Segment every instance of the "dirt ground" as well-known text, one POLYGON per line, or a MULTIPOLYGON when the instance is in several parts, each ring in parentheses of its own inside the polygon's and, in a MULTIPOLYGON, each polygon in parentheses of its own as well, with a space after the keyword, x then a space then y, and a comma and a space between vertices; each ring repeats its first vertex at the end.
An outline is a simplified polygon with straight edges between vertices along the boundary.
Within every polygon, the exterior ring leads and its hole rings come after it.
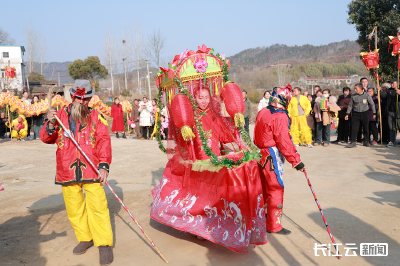
MULTIPOLYGON (((172 265, 208 265, 212 266, 237 265, 399 265, 400 257, 400 176, 399 148, 381 147, 346 149, 342 144, 310 148, 300 147, 298 150, 306 166, 315 191, 336 241, 342 254, 346 253, 343 246, 352 243, 357 245, 356 256, 345 256, 340 260, 330 256, 323 256, 322 251, 315 257, 314 244, 330 244, 325 226, 303 174, 294 170, 287 164, 285 171, 285 194, 283 226, 291 230, 293 234, 286 236, 268 234, 269 244, 256 247, 246 254, 237 254, 226 248, 207 241, 201 241, 188 234, 150 220, 149 214, 152 201, 151 190, 160 180, 167 161, 166 155, 159 151, 157 142, 131 139, 118 139, 112 137, 113 157, 109 182, 161 251, 172 265), (380 257, 361 256, 360 243, 388 243, 388 256, 380 257)), ((3 140, 0 144, 0 181, 5 189, 0 193, 0 265, 98 265, 98 249, 93 247, 87 253, 77 256, 72 255, 72 250, 77 243, 72 227, 68 221, 60 186, 54 184, 56 145, 45 145, 40 141, 11 142, 3 140)), ((163 261, 152 248, 140 231, 111 193, 106 188, 114 236, 114 265, 164 265, 163 261)))

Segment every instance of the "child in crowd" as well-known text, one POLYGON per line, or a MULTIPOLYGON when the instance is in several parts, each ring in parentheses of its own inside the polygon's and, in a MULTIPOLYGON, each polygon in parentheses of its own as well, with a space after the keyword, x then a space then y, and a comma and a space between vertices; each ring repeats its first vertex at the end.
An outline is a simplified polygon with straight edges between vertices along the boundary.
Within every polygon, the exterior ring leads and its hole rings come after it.
POLYGON ((162 128, 161 126, 161 132, 162 138, 163 140, 167 140, 168 136, 168 127, 169 121, 168 123, 168 118, 166 118, 163 114, 160 118, 162 128))

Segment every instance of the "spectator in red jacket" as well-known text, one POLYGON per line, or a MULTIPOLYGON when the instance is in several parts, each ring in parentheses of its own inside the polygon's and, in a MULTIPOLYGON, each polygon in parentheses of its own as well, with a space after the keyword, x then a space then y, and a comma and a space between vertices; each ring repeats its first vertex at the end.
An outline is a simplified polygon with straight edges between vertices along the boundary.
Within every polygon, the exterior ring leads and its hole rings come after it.
POLYGON ((111 111, 111 116, 113 117, 112 132, 116 132, 116 137, 119 138, 119 136, 118 132, 122 132, 123 133, 122 138, 126 138, 125 133, 124 123, 123 116, 123 112, 122 105, 118 104, 120 103, 120 101, 118 97, 116 97, 112 106, 111 111))

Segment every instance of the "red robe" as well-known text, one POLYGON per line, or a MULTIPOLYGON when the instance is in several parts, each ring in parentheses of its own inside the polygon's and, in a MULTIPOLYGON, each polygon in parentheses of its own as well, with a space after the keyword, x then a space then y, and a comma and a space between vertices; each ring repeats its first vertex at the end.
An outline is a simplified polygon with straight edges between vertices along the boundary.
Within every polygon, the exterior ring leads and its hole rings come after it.
POLYGON ((124 132, 125 130, 123 116, 123 111, 122 106, 120 103, 118 106, 115 104, 113 104, 111 110, 111 116, 113 117, 112 132, 124 132))
MULTIPOLYGON (((55 132, 49 136, 46 129, 48 122, 46 122, 39 134, 42 141, 48 144, 57 144, 56 160, 57 164, 56 179, 54 183, 64 185, 72 183, 95 182, 99 182, 98 176, 94 169, 76 147, 72 141, 64 136, 64 131, 60 125, 56 122, 55 127, 55 132)), ((74 136, 75 132, 71 132, 77 142, 95 166, 101 169, 109 170, 109 166, 112 158, 111 141, 106 120, 95 110, 91 109, 91 123, 85 127, 81 126, 79 121, 76 126, 76 136, 74 136)), ((57 111, 57 115, 67 129, 71 128, 70 120, 71 118, 70 109, 71 105, 57 111)))
POLYGON ((281 222, 283 203, 284 188, 283 183, 283 161, 281 155, 295 168, 301 165, 300 155, 298 154, 289 134, 289 119, 286 113, 280 112, 271 114, 270 110, 265 108, 258 113, 254 133, 254 142, 260 149, 263 158, 259 162, 259 170, 262 184, 265 203, 267 207, 267 230, 271 232, 277 232, 282 229, 281 222))
MULTIPOLYGON (((264 203, 261 184, 256 161, 251 161, 230 169, 225 167, 217 171, 196 171, 192 169, 192 165, 181 161, 182 157, 174 155, 168 162, 159 185, 152 190, 154 201, 151 210, 151 218, 159 222, 183 231, 189 232, 226 247, 236 252, 243 253, 248 252, 250 244, 260 245, 267 243, 264 203)), ((232 135, 224 134, 226 127, 217 119, 213 119, 211 112, 207 111, 198 111, 207 139, 207 143, 217 155, 221 155, 220 144, 234 141, 232 135)), ((203 150, 197 130, 193 130, 196 136, 193 141, 197 161, 209 159, 203 150)))

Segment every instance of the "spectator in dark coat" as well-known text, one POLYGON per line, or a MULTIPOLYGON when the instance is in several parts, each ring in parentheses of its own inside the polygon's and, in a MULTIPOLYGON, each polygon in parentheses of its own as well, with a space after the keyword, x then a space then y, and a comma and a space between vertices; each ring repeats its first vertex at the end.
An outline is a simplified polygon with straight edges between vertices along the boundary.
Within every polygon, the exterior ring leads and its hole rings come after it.
POLYGON ((140 118, 140 112, 138 111, 139 107, 139 100, 137 99, 135 99, 132 108, 131 116, 130 120, 134 123, 135 123, 135 129, 134 129, 136 136, 137 134, 137 139, 143 138, 142 137, 142 132, 139 120, 140 118))
MULTIPOLYGON (((382 127, 382 137, 381 135, 382 141, 383 143, 388 144, 390 140, 390 134, 388 121, 387 104, 387 98, 385 98, 381 97, 381 107, 382 127)), ((389 88, 391 88, 391 87, 390 83, 386 83, 382 84, 382 92, 386 93, 389 88)))
POLYGON ((1 112, 0 117, 0 138, 3 139, 4 139, 5 135, 6 131, 7 133, 7 127, 5 123, 9 120, 6 117, 4 112, 1 112))
MULTIPOLYGON (((399 106, 397 103, 398 95, 400 94, 400 90, 397 87, 398 82, 396 78, 391 80, 391 88, 389 88, 386 92, 382 91, 380 96, 384 99, 387 99, 386 109, 387 115, 387 119, 389 128, 390 136, 390 140, 387 146, 388 147, 392 147, 397 145, 396 140, 397 131, 398 127, 398 123, 400 118, 399 106)), ((378 90, 382 89, 378 86, 378 90)))
MULTIPOLYGON (((378 135, 377 120, 373 113, 372 108, 372 106, 369 106, 369 134, 366 134, 365 138, 367 139, 367 142, 370 138, 371 132, 373 136, 373 143, 372 141, 371 145, 377 145, 378 139, 378 135)), ((372 99, 374 102, 375 106, 375 110, 379 110, 379 105, 377 95, 376 97, 374 88, 368 88, 367 93, 371 95, 372 99)))
POLYGON ((245 129, 248 133, 249 131, 249 124, 251 117, 252 108, 251 106, 251 102, 247 97, 247 93, 246 91, 242 91, 242 94, 245 105, 244 120, 245 118, 245 129))
POLYGON ((350 132, 350 120, 345 120, 346 113, 348 106, 349 103, 351 99, 351 89, 348 87, 344 87, 343 90, 343 95, 340 95, 338 99, 337 104, 341 109, 338 113, 339 122, 338 129, 338 137, 336 141, 333 141, 337 143, 340 142, 344 143, 348 143, 350 132))

